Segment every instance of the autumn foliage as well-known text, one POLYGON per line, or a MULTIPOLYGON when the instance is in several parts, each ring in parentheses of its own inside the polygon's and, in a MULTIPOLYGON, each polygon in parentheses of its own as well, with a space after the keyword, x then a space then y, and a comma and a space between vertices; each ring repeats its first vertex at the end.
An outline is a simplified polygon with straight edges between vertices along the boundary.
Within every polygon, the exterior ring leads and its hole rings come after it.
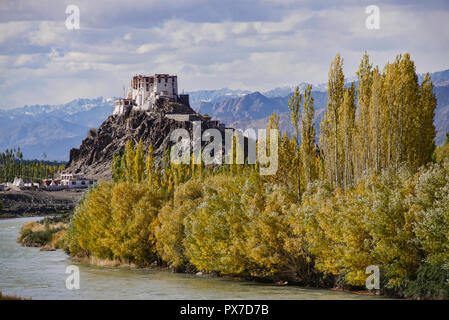
MULTIPOLYGON (((358 82, 345 87, 342 69, 343 60, 338 54, 329 71, 329 105, 321 124, 320 145, 315 146, 314 110, 311 86, 302 95, 298 89, 290 101, 295 135, 291 138, 286 135, 279 138, 279 169, 274 176, 261 176, 256 165, 227 165, 212 167, 169 163, 168 150, 160 165, 155 164, 152 145, 146 153, 139 142, 136 148, 130 140, 124 154, 113 156, 113 183, 101 183, 87 194, 77 209, 67 236, 68 251, 73 255, 123 260, 143 266, 155 264, 168 266, 176 270, 201 271, 263 279, 284 280, 307 285, 361 287, 365 285, 367 265, 380 266, 383 292, 410 297, 446 297, 449 293, 449 285, 442 280, 449 267, 449 167, 446 150, 434 146, 435 129, 432 122, 436 102, 429 76, 419 85, 413 62, 408 55, 400 56, 381 71, 371 65, 365 53, 357 75, 358 82), (433 284, 428 290, 421 285, 430 277, 433 284)), ((275 114, 270 118, 268 129, 277 128, 279 120, 275 114)))

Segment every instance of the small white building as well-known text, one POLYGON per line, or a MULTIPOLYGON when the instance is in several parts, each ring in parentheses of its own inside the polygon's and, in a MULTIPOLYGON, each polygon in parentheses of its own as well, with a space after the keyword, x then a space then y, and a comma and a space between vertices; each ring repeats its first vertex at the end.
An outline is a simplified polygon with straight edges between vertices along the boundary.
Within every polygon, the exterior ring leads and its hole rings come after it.
POLYGON ((61 177, 60 181, 60 185, 70 189, 75 188, 86 188, 94 185, 98 182, 94 179, 85 179, 83 175, 69 174, 62 174, 61 177))

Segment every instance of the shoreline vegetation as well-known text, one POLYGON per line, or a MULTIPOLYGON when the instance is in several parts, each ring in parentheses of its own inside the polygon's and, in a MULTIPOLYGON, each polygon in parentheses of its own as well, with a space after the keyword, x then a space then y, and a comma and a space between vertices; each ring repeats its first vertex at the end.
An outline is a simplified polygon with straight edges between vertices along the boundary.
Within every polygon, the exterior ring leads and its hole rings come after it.
POLYGON ((55 216, 47 217, 37 222, 29 222, 23 225, 20 230, 16 241, 23 246, 32 247, 40 247, 40 251, 53 251, 57 249, 63 249, 64 239, 69 226, 70 214, 68 213, 55 216))
POLYGON ((0 300, 33 300, 30 298, 24 298, 19 296, 13 295, 4 295, 0 290, 0 300))
MULTIPOLYGON (((436 102, 429 76, 419 85, 414 64, 408 54, 399 56, 381 71, 369 62, 369 57, 365 53, 357 73, 358 83, 345 88, 341 57, 337 55, 330 68, 328 87, 329 104, 321 123, 319 147, 315 145, 314 111, 310 85, 303 94, 297 89, 289 102, 292 124, 296 133, 292 138, 285 134, 278 141, 279 166, 276 175, 259 176, 258 164, 207 166, 201 164, 172 164, 168 149, 157 167, 151 144, 145 157, 142 141, 135 146, 133 141, 128 141, 124 154, 115 154, 112 165, 113 181, 100 183, 86 192, 75 212, 60 243, 58 227, 28 226, 30 243, 34 243, 33 231, 51 233, 48 242, 63 249, 74 258, 92 262, 111 261, 125 262, 138 267, 165 267, 177 272, 213 274, 276 283, 354 291, 365 291, 366 267, 374 265, 380 268, 380 290, 375 293, 391 297, 415 299, 449 299, 449 137, 444 146, 435 148, 433 119, 436 102)), ((266 129, 278 129, 279 118, 273 114, 266 129)), ((236 159, 237 147, 235 142, 231 158, 236 159)))

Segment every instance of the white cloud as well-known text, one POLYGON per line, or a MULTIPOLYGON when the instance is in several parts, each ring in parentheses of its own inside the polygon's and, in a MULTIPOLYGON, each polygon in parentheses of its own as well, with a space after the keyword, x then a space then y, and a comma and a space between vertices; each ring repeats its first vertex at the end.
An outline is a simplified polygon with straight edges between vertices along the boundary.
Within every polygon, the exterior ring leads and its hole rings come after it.
POLYGON ((62 23, 46 21, 43 21, 38 24, 37 30, 30 32, 28 36, 31 44, 39 45, 40 46, 55 45, 59 43, 64 42, 64 34, 68 31, 62 23))
POLYGON ((32 26, 32 23, 27 21, 10 21, 12 22, 0 23, 0 44, 12 39, 13 40, 18 38, 26 31, 32 26))
POLYGON ((304 2, 286 0, 280 1, 243 2, 235 0, 225 1, 213 0, 213 5, 206 6, 200 1, 176 1, 165 4, 155 1, 150 3, 134 0, 130 3, 80 0, 81 30, 69 31, 65 29, 65 5, 46 0, 38 5, 21 0, 2 2, 0 30, 0 93, 2 100, 0 106, 63 102, 78 97, 120 94, 123 86, 134 73, 178 73, 181 88, 187 90, 212 89, 226 87, 254 90, 262 90, 283 85, 293 85, 305 81, 317 83, 326 81, 330 62, 338 51, 343 56, 347 75, 352 77, 366 48, 376 64, 383 66, 388 60, 393 60, 396 54, 410 52, 419 72, 448 69, 449 31, 448 7, 443 5, 428 6, 417 1, 410 5, 379 1, 381 12, 381 29, 373 31, 364 27, 366 16, 364 3, 349 1, 337 6, 324 1, 304 2))
POLYGON ((148 44, 144 44, 138 47, 136 51, 137 54, 142 54, 150 52, 161 48, 162 46, 161 44, 151 43, 146 43, 148 44))

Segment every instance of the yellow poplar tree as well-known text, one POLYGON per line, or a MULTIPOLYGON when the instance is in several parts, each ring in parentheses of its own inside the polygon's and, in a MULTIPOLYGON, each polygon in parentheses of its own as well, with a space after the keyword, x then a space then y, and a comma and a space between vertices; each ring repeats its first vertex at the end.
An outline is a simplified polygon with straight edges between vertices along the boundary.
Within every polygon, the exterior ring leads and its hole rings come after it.
POLYGON ((143 182, 145 179, 145 161, 143 147, 143 142, 141 138, 135 152, 134 165, 134 181, 138 183, 143 182))
POLYGON ((126 172, 125 176, 127 181, 134 181, 135 169, 134 170, 135 162, 135 153, 134 144, 132 140, 128 140, 128 141, 125 148, 125 153, 124 157, 126 165, 126 172))
POLYGON ((300 92, 299 87, 297 87, 294 93, 289 99, 288 106, 290 111, 291 119, 291 123, 293 127, 294 131, 294 139, 296 143, 296 149, 297 151, 295 157, 297 161, 297 190, 298 200, 301 201, 301 190, 300 186, 301 186, 300 162, 300 158, 299 154, 300 148, 299 125, 301 118, 301 114, 300 110, 302 101, 302 95, 300 92))

